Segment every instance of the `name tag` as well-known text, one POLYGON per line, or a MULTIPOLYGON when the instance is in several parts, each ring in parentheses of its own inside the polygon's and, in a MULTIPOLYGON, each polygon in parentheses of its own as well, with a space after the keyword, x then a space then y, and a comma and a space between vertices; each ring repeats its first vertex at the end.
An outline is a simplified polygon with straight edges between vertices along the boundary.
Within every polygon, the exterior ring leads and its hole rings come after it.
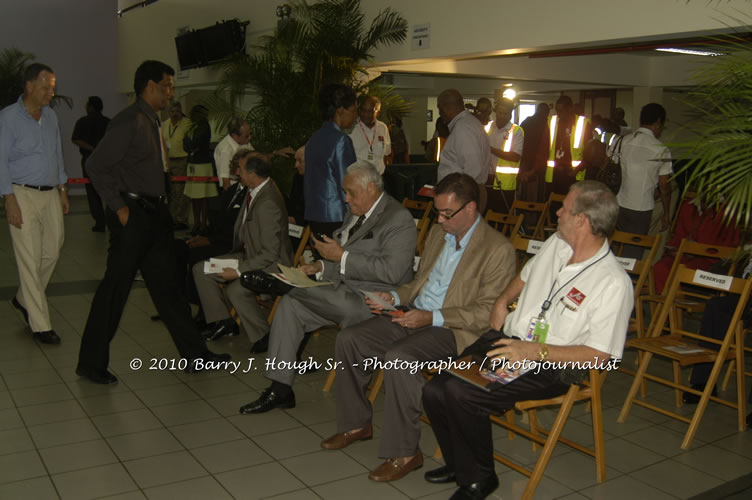
POLYGON ((635 265, 636 263, 636 259, 632 258, 630 258, 616 257, 616 259, 619 263, 625 270, 630 271, 634 270, 635 265))
POLYGON ((526 252, 533 255, 538 254, 544 242, 536 240, 529 240, 528 245, 526 252))
POLYGON ((301 235, 303 230, 303 227, 298 225, 293 224, 289 224, 288 227, 288 235, 294 238, 300 238, 301 235))
POLYGON ((730 276, 715 274, 700 270, 696 270, 695 274, 692 281, 697 284, 707 285, 728 291, 730 289, 733 278, 730 276))

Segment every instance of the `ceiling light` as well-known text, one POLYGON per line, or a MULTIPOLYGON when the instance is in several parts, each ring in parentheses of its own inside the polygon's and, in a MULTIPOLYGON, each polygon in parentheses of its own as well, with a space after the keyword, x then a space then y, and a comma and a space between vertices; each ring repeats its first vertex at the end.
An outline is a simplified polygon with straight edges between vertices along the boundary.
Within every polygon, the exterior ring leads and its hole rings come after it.
POLYGON ((516 93, 514 89, 510 88, 509 88, 505 90, 504 91, 502 95, 502 96, 507 99, 514 100, 515 96, 516 98, 516 93))
POLYGON ((506 83, 505 82, 504 87, 512 87, 513 85, 513 83, 506 83))
POLYGON ((680 54, 702 56, 721 56, 726 54, 719 52, 706 51, 696 49, 674 48, 656 48, 655 51, 667 52, 680 54))

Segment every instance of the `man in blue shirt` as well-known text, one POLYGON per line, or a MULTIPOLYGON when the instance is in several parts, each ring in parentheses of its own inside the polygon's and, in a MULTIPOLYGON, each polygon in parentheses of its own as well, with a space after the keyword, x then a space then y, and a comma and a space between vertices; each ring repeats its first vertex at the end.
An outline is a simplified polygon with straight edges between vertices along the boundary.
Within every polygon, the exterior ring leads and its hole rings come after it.
MULTIPOLYGON (((327 449, 341 449, 355 441, 372 438, 372 408, 364 391, 372 374, 383 363, 385 392, 384 417, 379 455, 387 460, 368 475, 373 481, 390 481, 398 479, 422 465, 423 459, 419 448, 421 404, 421 392, 424 382, 419 363, 455 357, 489 329, 490 313, 496 298, 513 277, 515 270, 514 249, 507 239, 484 222, 478 213, 479 189, 477 182, 467 174, 450 173, 436 186, 434 202, 438 222, 430 232, 418 271, 413 281, 399 287, 392 292, 375 292, 385 301, 395 305, 407 305, 408 311, 394 316, 382 314, 341 331, 337 337, 335 352, 338 364, 336 381, 338 433, 323 441, 320 446, 327 449)), ((378 313, 381 307, 371 303, 372 310, 378 313)))
POLYGON ((35 63, 27 67, 24 74, 24 92, 17 102, 0 111, 0 193, 5 199, 6 209, 19 277, 19 288, 11 304, 23 314, 31 329, 35 340, 49 344, 60 344, 60 338, 52 328, 45 293, 46 287, 54 270, 64 239, 63 215, 69 212, 69 202, 65 185, 67 181, 63 163, 61 141, 56 114, 48 106, 54 94, 56 80, 53 70, 46 65, 35 63))

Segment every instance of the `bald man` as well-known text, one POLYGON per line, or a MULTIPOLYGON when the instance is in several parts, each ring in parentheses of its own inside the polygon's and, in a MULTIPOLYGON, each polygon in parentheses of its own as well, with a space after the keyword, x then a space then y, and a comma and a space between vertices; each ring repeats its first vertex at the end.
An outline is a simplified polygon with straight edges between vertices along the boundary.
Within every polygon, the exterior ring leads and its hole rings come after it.
POLYGON ((358 118, 349 134, 354 146, 356 156, 359 161, 366 161, 375 166, 379 174, 383 175, 385 168, 385 157, 391 156, 391 142, 389 132, 386 124, 378 119, 381 108, 381 101, 376 96, 367 96, 362 101, 358 109, 358 118))
POLYGON ((445 146, 441 153, 437 181, 440 181, 449 174, 454 172, 467 174, 473 178, 479 185, 481 196, 479 205, 480 213, 484 213, 486 205, 486 192, 484 187, 489 175, 489 165, 490 149, 487 135, 480 121, 474 117, 472 113, 465 109, 463 98, 459 91, 455 89, 446 89, 439 94, 437 102, 440 117, 448 126, 450 133, 445 146))

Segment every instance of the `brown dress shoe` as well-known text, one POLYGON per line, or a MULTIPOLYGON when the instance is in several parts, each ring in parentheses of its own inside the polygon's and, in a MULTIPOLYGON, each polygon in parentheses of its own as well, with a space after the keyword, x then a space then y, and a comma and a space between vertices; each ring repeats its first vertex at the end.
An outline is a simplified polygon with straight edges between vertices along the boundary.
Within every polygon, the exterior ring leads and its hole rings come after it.
POLYGON ((405 464, 401 465, 397 459, 389 459, 382 464, 368 475, 369 479, 379 482, 387 482, 400 479, 412 471, 423 466, 423 455, 419 449, 416 455, 409 459, 405 464))
POLYGON ((359 440, 368 440, 372 438, 373 434, 372 425, 369 424, 365 427, 356 431, 349 431, 342 433, 338 433, 329 437, 321 442, 320 446, 325 449, 342 449, 359 440))

